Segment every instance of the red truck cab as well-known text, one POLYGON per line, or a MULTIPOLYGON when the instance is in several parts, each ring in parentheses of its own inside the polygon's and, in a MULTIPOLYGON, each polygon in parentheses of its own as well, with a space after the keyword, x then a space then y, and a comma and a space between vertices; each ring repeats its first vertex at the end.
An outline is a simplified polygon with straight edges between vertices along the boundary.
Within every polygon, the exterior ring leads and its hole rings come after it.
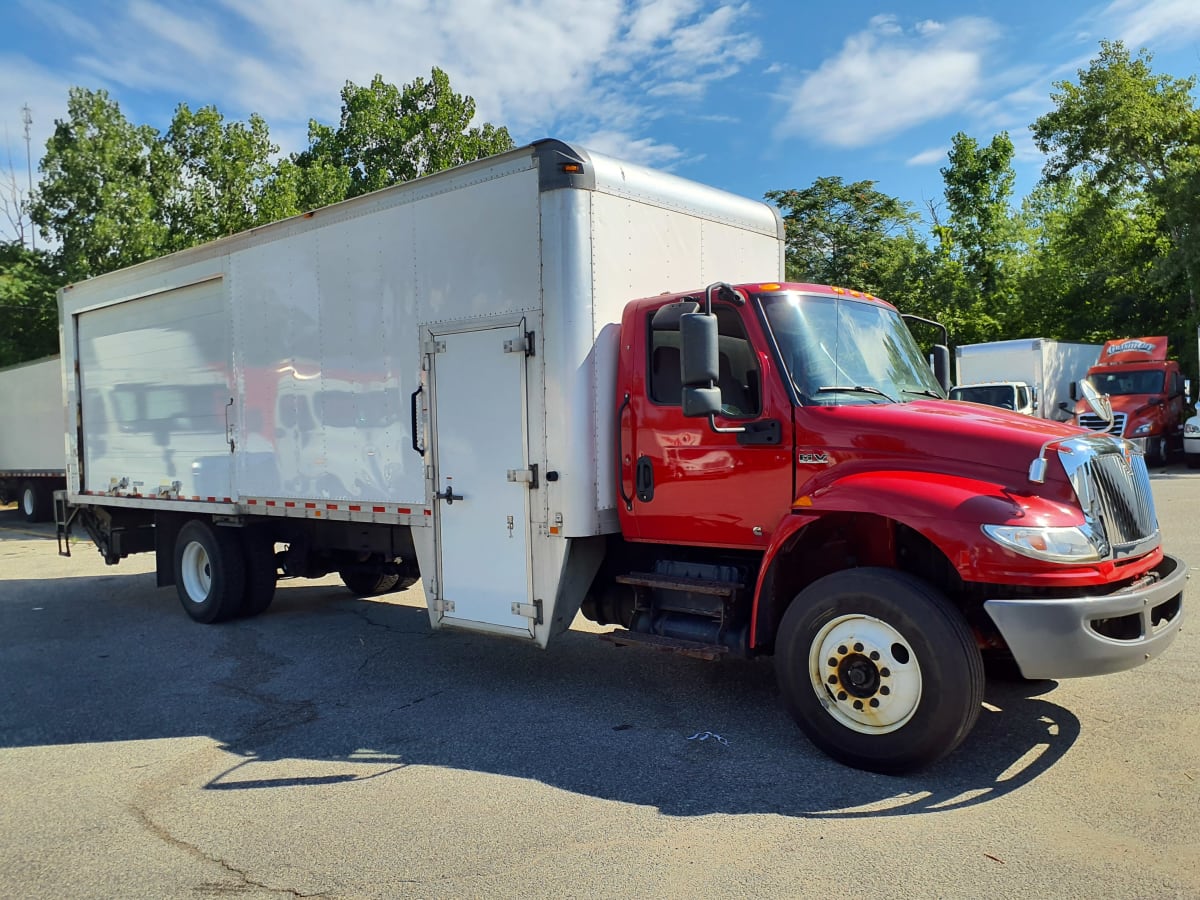
POLYGON ((619 535, 614 536, 582 611, 597 622, 621 624, 620 641, 646 640, 697 654, 774 655, 785 705, 817 746, 851 765, 893 772, 928 763, 953 749, 973 725, 982 698, 984 658, 1016 665, 1028 679, 1108 673, 1136 666, 1165 650, 1179 627, 1185 565, 1163 552, 1144 461, 1119 437, 1086 434, 1069 425, 949 401, 895 307, 872 296, 822 285, 770 283, 654 297, 630 303, 622 316, 616 395, 619 535))
POLYGON ((1089 369, 1086 376, 1100 393, 1109 395, 1114 416, 1111 424, 1094 414, 1082 398, 1077 401, 1074 413, 1076 424, 1094 431, 1106 431, 1125 438, 1144 453, 1150 466, 1166 464, 1170 449, 1181 446, 1186 401, 1183 377, 1178 363, 1167 358, 1168 338, 1160 336, 1113 340, 1106 342, 1095 365, 1089 369))

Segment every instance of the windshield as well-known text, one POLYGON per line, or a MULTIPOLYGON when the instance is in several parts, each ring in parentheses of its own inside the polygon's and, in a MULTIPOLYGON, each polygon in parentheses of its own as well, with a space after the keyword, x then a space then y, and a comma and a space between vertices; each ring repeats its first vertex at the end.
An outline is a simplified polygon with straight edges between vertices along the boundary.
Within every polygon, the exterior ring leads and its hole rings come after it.
POLYGON ((836 405, 899 402, 930 396, 941 398, 945 396, 902 319, 892 308, 847 297, 782 292, 757 295, 770 329, 801 402, 807 405, 836 405))
POLYGON ((1100 393, 1112 395, 1130 395, 1162 393, 1164 383, 1164 371, 1151 369, 1147 370, 1119 371, 1094 374, 1089 378, 1100 393))
POLYGON ((950 399, 977 403, 1007 409, 1015 409, 1015 385, 989 385, 987 386, 968 386, 951 388, 950 399))

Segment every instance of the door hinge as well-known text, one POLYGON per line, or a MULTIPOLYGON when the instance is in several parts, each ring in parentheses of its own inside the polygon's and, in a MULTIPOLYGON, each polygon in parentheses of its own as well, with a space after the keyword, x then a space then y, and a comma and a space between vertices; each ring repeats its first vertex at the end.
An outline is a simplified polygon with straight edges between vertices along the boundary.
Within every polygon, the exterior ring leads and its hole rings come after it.
POLYGON ((527 356, 534 356, 534 332, 530 331, 525 333, 522 337, 506 340, 504 342, 504 353, 522 353, 527 356))
POLYGON ((531 604, 513 603, 511 608, 514 615, 520 616, 534 621, 534 624, 539 625, 543 624, 542 612, 543 606, 543 600, 537 599, 531 604))
POLYGON ((424 354, 434 354, 446 351, 446 342, 435 339, 431 339, 422 343, 421 349, 424 354))
POLYGON ((530 467, 522 469, 507 470, 507 480, 511 482, 527 483, 531 490, 539 487, 538 474, 538 465, 533 463, 530 467))

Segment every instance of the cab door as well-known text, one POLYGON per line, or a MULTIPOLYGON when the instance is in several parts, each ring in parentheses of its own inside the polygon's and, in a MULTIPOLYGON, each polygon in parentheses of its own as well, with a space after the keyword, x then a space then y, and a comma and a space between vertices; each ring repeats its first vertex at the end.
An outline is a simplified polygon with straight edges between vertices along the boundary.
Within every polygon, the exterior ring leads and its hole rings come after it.
POLYGON ((717 417, 718 426, 745 429, 736 433, 715 433, 707 420, 682 416, 678 329, 653 327, 653 309, 633 325, 639 340, 625 351, 629 363, 645 373, 643 378, 630 381, 630 397, 621 412, 622 449, 620 510, 624 534, 643 541, 765 549, 776 526, 790 508, 793 499, 792 428, 791 405, 759 327, 747 308, 718 303, 713 306, 718 322, 723 415, 717 417))

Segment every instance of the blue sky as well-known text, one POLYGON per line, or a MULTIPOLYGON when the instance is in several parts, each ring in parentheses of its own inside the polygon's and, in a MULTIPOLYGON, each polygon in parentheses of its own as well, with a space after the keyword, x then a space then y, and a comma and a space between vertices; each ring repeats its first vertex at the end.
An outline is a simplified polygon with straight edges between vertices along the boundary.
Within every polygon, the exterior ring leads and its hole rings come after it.
POLYGON ((376 72, 397 85, 444 68, 456 90, 475 97, 480 119, 507 126, 518 143, 555 136, 757 198, 772 189, 804 188, 821 176, 876 180, 878 189, 924 208, 942 200, 941 175, 952 135, 961 130, 983 142, 1006 129, 1017 148, 1018 195, 1033 187, 1043 162, 1029 136, 1028 125, 1049 107, 1053 81, 1075 78, 1107 38, 1152 51, 1155 71, 1183 78, 1200 69, 1200 2, 1196 0, 1009 0, 1004 3, 932 0, 814 3, 802 0, 174 0, 0 0, 0 168, 25 186, 25 148, 20 107, 30 104, 35 164, 72 85, 107 89, 131 121, 166 129, 176 104, 215 105, 230 120, 260 113, 285 151, 303 148, 308 118, 336 123, 343 82, 367 83, 376 72))

